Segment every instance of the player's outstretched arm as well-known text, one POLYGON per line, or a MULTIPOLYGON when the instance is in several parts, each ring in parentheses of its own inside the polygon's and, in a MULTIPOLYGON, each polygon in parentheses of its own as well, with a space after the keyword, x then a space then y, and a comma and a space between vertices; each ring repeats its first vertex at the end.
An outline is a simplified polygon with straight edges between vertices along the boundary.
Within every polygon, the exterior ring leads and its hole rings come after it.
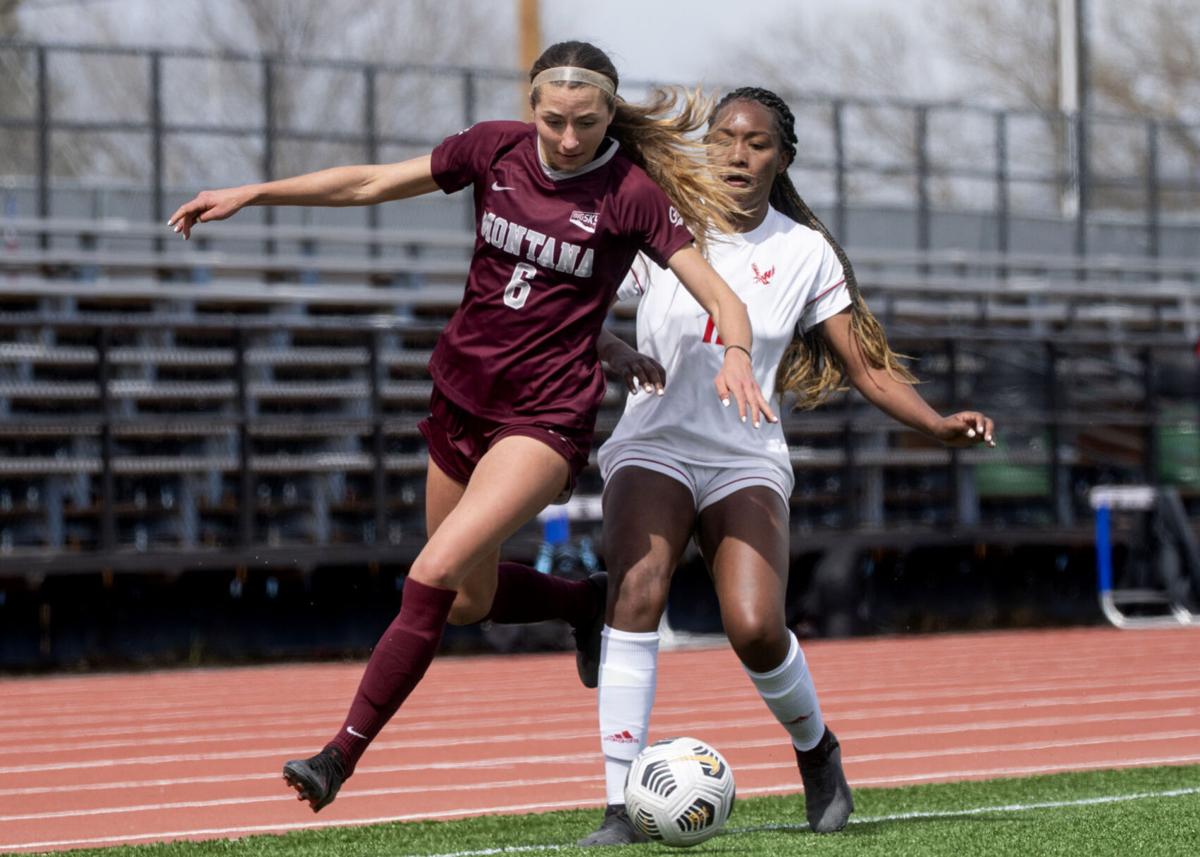
POLYGON ((289 205, 344 206, 367 205, 425 194, 438 188, 432 174, 430 155, 392 164, 342 166, 275 181, 204 191, 178 208, 168 221, 168 225, 187 239, 196 223, 226 219, 248 205, 289 205))
POLYGON ((903 424, 934 437, 949 446, 964 447, 985 443, 989 446, 995 447, 993 435, 994 425, 992 419, 977 411, 964 411, 944 417, 937 413, 920 395, 912 385, 891 375, 884 369, 871 365, 851 329, 851 312, 847 309, 821 323, 821 334, 845 368, 848 379, 865 398, 885 413, 903 424))
POLYGON ((668 266, 697 301, 710 315, 725 346, 724 363, 714 382, 718 395, 726 406, 736 399, 739 416, 744 423, 749 417, 757 428, 762 417, 773 423, 777 420, 754 377, 751 363, 752 331, 745 305, 693 245, 675 252, 668 261, 668 266))

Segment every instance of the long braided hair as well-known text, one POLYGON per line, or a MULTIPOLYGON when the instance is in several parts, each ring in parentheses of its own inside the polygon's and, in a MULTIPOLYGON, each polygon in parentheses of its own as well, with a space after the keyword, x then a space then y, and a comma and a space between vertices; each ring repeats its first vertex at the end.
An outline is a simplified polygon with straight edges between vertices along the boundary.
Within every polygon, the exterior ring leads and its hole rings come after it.
MULTIPOLYGON (((883 328, 866 305, 847 254, 799 194, 785 169, 777 175, 770 190, 769 204, 793 220, 820 233, 830 245, 842 266, 851 299, 851 329, 857 347, 861 348, 869 365, 886 370, 893 377, 912 384, 918 382, 889 346, 883 328)), ((813 409, 835 392, 845 389, 845 368, 815 328, 803 334, 797 332, 785 353, 776 376, 776 392, 794 394, 796 409, 813 409)), ((794 127, 794 117, 788 105, 775 93, 762 88, 744 87, 729 92, 717 104, 709 120, 710 129, 724 108, 733 102, 755 102, 770 110, 788 165, 794 160, 798 140, 794 127)))
MULTIPOLYGON (((692 233, 699 248, 704 251, 709 228, 728 233, 734 231, 733 221, 744 214, 730 190, 708 164, 708 146, 693 133, 704 128, 712 112, 712 99, 702 98, 699 93, 659 88, 653 91, 649 104, 632 104, 617 96, 604 95, 615 115, 607 134, 617 140, 626 156, 643 169, 666 194, 692 233)), ((549 46, 530 68, 530 82, 543 70, 563 66, 581 67, 603 74, 618 86, 619 76, 612 62, 603 51, 587 42, 565 41, 549 46)), ((587 84, 571 82, 544 85, 575 87, 587 84)), ((536 106, 539 94, 536 88, 530 95, 531 106, 536 106)))

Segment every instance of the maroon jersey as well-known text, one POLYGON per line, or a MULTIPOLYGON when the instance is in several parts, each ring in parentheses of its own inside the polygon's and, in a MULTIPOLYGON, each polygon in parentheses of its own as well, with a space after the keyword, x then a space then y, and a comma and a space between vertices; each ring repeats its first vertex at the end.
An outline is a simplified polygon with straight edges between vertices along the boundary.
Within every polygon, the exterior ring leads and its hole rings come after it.
POLYGON ((593 162, 572 173, 557 172, 541 164, 534 125, 497 121, 480 123, 441 142, 431 154, 435 182, 448 194, 474 183, 477 235, 463 300, 440 337, 428 367, 441 392, 465 410, 493 420, 534 417, 554 425, 590 429, 606 386, 595 346, 613 296, 639 250, 661 265, 693 238, 661 189, 620 151, 616 142, 606 138, 593 162))

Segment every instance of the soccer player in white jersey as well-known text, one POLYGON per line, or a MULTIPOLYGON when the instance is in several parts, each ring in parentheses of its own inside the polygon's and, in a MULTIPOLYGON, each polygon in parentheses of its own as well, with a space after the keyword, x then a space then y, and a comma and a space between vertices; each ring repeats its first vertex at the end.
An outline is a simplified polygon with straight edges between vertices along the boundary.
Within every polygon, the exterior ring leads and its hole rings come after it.
MULTIPOLYGON (((726 634, 755 687, 791 738, 804 787, 807 819, 814 832, 842 830, 854 808, 837 739, 824 722, 814 685, 798 642, 785 624, 784 599, 789 565, 788 504, 794 479, 782 427, 777 422, 747 420, 730 432, 722 403, 711 396, 711 376, 726 352, 741 346, 723 343, 708 316, 671 275, 637 263, 622 289, 642 295, 637 317, 637 352, 609 333, 601 339, 601 355, 612 371, 624 376, 631 392, 618 427, 598 453, 604 480, 604 539, 609 591, 599 679, 599 716, 608 805, 600 827, 579 842, 585 846, 645 841, 624 812, 623 788, 631 762, 644 745, 655 689, 659 621, 665 608, 671 575, 693 533, 713 575, 726 634)), ((780 391, 794 393, 799 407, 814 407, 846 378, 868 400, 898 421, 952 446, 992 444, 993 420, 973 410, 942 417, 920 397, 861 298, 846 256, 797 193, 786 173, 797 146, 792 113, 777 94, 749 87, 731 92, 715 107, 708 133, 726 182, 737 191, 745 216, 734 235, 710 236, 710 262, 748 306, 754 337, 752 367, 761 390, 776 390, 772 408, 778 413, 780 391)))

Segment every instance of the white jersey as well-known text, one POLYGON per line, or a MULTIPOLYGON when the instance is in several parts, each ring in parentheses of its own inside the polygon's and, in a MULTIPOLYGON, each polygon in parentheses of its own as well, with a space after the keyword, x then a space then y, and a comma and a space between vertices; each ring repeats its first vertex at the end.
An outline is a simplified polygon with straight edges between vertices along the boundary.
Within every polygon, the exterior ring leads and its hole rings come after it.
MULTIPOLYGON (((601 467, 624 443, 692 464, 723 467, 772 465, 778 468, 790 492, 794 478, 782 424, 761 421, 760 429, 739 421, 735 402, 722 407, 712 382, 724 360, 724 348, 713 321, 670 270, 637 262, 618 293, 619 298, 640 295, 636 324, 638 350, 662 363, 667 377, 663 396, 642 393, 627 396, 625 410, 610 439, 598 451, 601 467)), ((773 412, 780 416, 780 396, 774 392, 777 368, 797 328, 803 333, 851 304, 842 266, 824 236, 771 208, 763 222, 749 233, 712 236, 709 246, 709 262, 746 304, 753 332, 752 365, 755 379, 770 401, 773 412)))

